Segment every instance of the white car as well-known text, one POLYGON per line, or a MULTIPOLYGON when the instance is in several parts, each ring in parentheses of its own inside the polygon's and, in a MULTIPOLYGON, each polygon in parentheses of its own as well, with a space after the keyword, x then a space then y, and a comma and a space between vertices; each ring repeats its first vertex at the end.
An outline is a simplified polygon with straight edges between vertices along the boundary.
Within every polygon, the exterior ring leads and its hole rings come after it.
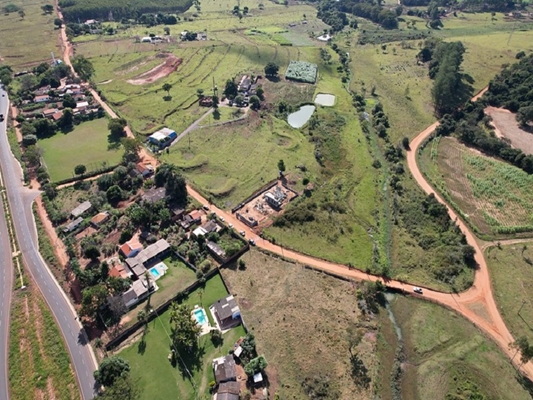
POLYGON ((223 222, 225 221, 223 217, 219 217, 220 221, 223 222))
POLYGON ((414 292, 418 294, 423 294, 423 290, 419 287, 413 287, 413 292, 414 292))
POLYGON ((228 225, 230 229, 233 229, 233 224, 229 223, 231 224, 228 225))

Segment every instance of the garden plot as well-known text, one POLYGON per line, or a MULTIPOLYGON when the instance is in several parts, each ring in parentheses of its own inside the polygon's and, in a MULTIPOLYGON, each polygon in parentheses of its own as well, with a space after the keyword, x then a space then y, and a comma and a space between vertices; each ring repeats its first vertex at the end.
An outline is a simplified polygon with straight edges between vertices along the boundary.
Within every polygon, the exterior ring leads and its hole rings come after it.
POLYGON ((303 61, 291 61, 286 71, 285 75, 287 79, 314 84, 316 81, 318 69, 317 65, 315 64, 303 61))

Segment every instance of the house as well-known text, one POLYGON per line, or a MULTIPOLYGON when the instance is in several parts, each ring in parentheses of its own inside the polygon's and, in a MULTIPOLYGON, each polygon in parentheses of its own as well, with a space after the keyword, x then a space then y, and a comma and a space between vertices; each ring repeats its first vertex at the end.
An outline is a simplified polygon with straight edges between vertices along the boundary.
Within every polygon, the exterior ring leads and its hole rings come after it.
POLYGON ((173 207, 171 210, 172 220, 174 221, 181 220, 185 214, 185 209, 177 207, 173 207))
POLYGON ((68 233, 73 231, 79 227, 83 221, 83 217, 79 217, 74 220, 70 222, 70 223, 63 227, 63 231, 64 233, 68 233))
POLYGON ((208 251, 210 251, 215 258, 222 262, 226 259, 226 254, 224 250, 217 244, 211 241, 208 241, 207 244, 208 251))
POLYGON ((210 96, 206 97, 202 97, 200 100, 199 98, 199 104, 202 106, 206 107, 210 107, 214 104, 213 103, 212 97, 208 97, 210 96))
POLYGON ((38 95, 34 97, 34 102, 37 103, 47 102, 51 100, 51 97, 49 95, 45 94, 43 95, 38 95))
POLYGON ((90 223, 94 228, 98 229, 101 225, 109 220, 111 216, 109 212, 108 211, 104 211, 97 214, 91 218, 90 223))
POLYGON ((83 23, 86 25, 92 25, 98 23, 98 21, 93 19, 89 19, 91 20, 87 20, 83 23))
POLYGON ((145 164, 141 162, 136 164, 136 170, 144 177, 142 178, 146 178, 150 176, 154 173, 154 167, 150 164, 145 164))
POLYGON ((238 86, 238 91, 241 92, 247 92, 252 84, 252 80, 246 75, 242 77, 240 82, 238 86))
POLYGON ((127 307, 129 308, 133 306, 148 296, 149 293, 157 290, 157 287, 153 281, 147 282, 146 279, 140 279, 135 281, 134 281, 129 289, 121 295, 122 299, 127 307))
POLYGON ((174 130, 167 128, 162 128, 161 130, 157 131, 151 135, 148 139, 151 144, 158 146, 159 149, 164 148, 168 146, 177 138, 177 134, 174 130))
POLYGON ((224 382, 219 385, 216 393, 213 398, 215 400, 239 400, 240 387, 240 383, 235 381, 230 381, 228 382, 224 382))
POLYGON ((217 232, 221 229, 218 225, 215 220, 211 220, 207 222, 201 227, 207 232, 205 233, 217 232))
POLYGON ((52 119, 54 114, 58 112, 58 110, 56 109, 47 109, 42 112, 42 116, 45 118, 52 119))
POLYGON ((240 324, 241 318, 240 310, 233 296, 231 294, 227 297, 219 300, 212 305, 211 308, 214 312, 214 314, 221 329, 225 330, 240 324))
POLYGON ((237 375, 236 366, 235 361, 232 355, 225 355, 227 356, 220 357, 213 360, 213 367, 215 378, 216 383, 219 384, 232 381, 236 381, 237 375))
POLYGON ((83 102, 78 102, 76 105, 76 109, 79 109, 77 110, 82 111, 88 108, 89 107, 89 103, 86 101, 81 101, 83 102))
POLYGON ((161 258, 170 251, 170 246, 168 242, 164 239, 160 239, 155 243, 147 247, 143 250, 138 253, 135 257, 125 259, 126 264, 136 277, 141 277, 146 271, 149 264, 157 258, 161 258))
POLYGON ((143 246, 138 240, 134 239, 132 239, 123 244, 120 248, 120 252, 127 258, 131 257, 135 257, 137 254, 143 250, 143 246))
POLYGON ((146 191, 141 197, 142 201, 154 204, 166 198, 166 191, 165 187, 161 187, 159 188, 153 188, 146 191))
POLYGON ((197 228, 191 233, 196 237, 205 236, 208 232, 202 227, 201 226, 197 228))
POLYGON ((80 216, 86 212, 91 209, 92 205, 90 202, 91 201, 85 201, 72 210, 71 215, 71 217, 76 218, 80 216))
POLYGON ((109 271, 108 275, 111 277, 120 278, 126 279, 131 277, 131 272, 121 263, 113 265, 113 266, 109 271))
POLYGON ((52 119, 55 121, 59 121, 61 119, 63 115, 63 111, 58 111, 52 115, 52 119))
POLYGON ((188 229, 191 225, 193 225, 197 224, 201 222, 202 212, 198 210, 193 210, 193 211, 186 215, 184 217, 180 224, 184 229, 188 229))
POLYGON ((242 213, 237 212, 236 215, 237 219, 244 223, 248 226, 253 228, 254 227, 258 225, 258 222, 254 217, 241 214, 242 213))
POLYGON ((281 203, 272 193, 268 192, 266 192, 264 196, 264 198, 269 205, 273 208, 275 209, 279 209, 280 208, 282 204, 281 203))

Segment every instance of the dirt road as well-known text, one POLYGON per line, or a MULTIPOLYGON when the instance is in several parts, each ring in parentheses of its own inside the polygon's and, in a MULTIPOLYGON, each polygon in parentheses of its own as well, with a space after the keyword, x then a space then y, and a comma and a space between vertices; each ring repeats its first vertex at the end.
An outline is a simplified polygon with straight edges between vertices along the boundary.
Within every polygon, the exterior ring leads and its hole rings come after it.
MULTIPOLYGON (((493 297, 488 268, 481 249, 475 237, 462 220, 458 218, 454 211, 430 185, 425 179, 419 169, 416 160, 416 156, 419 147, 433 132, 438 125, 437 121, 420 133, 413 140, 410 145, 411 150, 407 154, 407 164, 416 181, 427 194, 434 193, 437 199, 446 206, 451 219, 455 221, 464 234, 468 243, 476 250, 475 259, 479 267, 475 274, 474 284, 468 291, 458 294, 450 294, 424 289, 424 294, 420 297, 438 303, 458 312, 473 323, 489 337, 512 359, 515 352, 508 347, 514 340, 502 319, 499 313, 493 297)), ((365 280, 374 281, 383 279, 359 270, 312 257, 290 250, 281 247, 261 238, 233 215, 214 206, 209 208, 230 223, 239 231, 244 231, 248 239, 254 239, 257 246, 276 254, 333 274, 359 280, 365 280)), ((64 47, 64 61, 70 66, 71 49, 63 25, 61 34, 64 47)), ((396 281, 390 280, 384 283, 389 287, 399 289, 412 294, 412 285, 396 281)), ((95 91, 91 90, 95 99, 113 119, 117 117, 113 110, 105 103, 95 91)), ((210 203, 188 184, 187 189, 190 196, 203 204, 210 203)), ((152 155, 142 148, 141 156, 145 162, 150 161, 156 167, 159 161, 152 155)), ((521 370, 529 379, 533 379, 533 362, 522 366, 521 370)), ((126 127, 125 131, 128 137, 135 138, 130 128, 126 127)), ((474 101, 483 95, 487 88, 485 88, 473 98, 474 101)))

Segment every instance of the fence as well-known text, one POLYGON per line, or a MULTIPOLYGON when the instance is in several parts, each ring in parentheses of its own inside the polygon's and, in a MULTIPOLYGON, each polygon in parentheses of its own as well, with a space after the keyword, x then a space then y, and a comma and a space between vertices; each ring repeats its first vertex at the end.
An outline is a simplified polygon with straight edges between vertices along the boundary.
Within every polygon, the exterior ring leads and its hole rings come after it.
POLYGON ((103 168, 88 172, 87 173, 70 178, 64 179, 53 183, 59 186, 60 185, 83 180, 89 178, 102 174, 111 172, 121 164, 116 164, 118 165, 114 165, 104 168, 103 168))
POLYGON ((261 193, 271 188, 277 184, 279 178, 275 178, 264 185, 259 189, 255 191, 238 205, 232 209, 231 208, 231 213, 234 213, 244 207, 244 205, 256 197, 261 193))

